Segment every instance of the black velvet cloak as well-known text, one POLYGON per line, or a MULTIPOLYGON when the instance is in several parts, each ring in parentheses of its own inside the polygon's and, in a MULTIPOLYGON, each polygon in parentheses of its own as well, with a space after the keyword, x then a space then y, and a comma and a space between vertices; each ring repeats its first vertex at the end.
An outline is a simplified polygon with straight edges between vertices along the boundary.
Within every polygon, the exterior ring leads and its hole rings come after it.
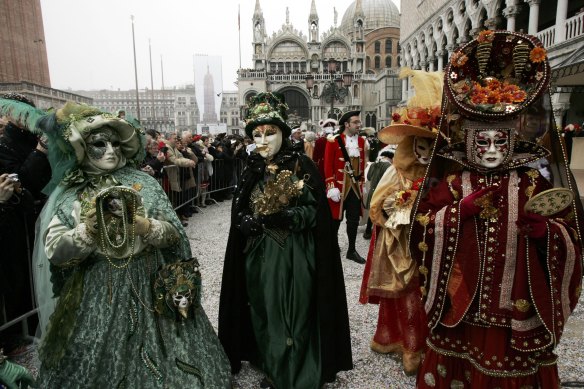
MULTIPOLYGON (((316 264, 316 291, 315 295, 318 318, 320 325, 320 345, 322 365, 322 373, 321 382, 334 382, 337 371, 353 369, 349 325, 344 280, 336 231, 333 226, 332 218, 325 193, 325 187, 315 164, 310 158, 293 150, 287 141, 272 162, 277 164, 280 170, 297 171, 296 175, 301 179, 304 178, 314 197, 318 200, 316 226, 313 230, 315 244, 316 264)), ((257 352, 250 317, 245 278, 245 253, 246 238, 237 227, 242 214, 248 211, 250 194, 259 179, 263 179, 265 168, 265 160, 258 155, 253 154, 249 158, 234 196, 231 214, 231 224, 225 257, 220 300, 218 335, 231 363, 232 372, 237 373, 241 367, 241 361, 254 360, 257 352)))

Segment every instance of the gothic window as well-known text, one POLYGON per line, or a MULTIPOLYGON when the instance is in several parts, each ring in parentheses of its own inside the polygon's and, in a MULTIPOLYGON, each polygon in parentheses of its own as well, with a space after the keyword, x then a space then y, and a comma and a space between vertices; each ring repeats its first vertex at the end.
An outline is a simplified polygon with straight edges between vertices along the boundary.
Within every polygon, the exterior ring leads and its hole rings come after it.
POLYGON ((386 39, 385 44, 385 53, 387 54, 391 54, 392 52, 392 40, 390 39, 386 39))
POLYGON ((385 62, 385 67, 387 68, 391 68, 392 66, 392 58, 389 54, 387 57, 386 55, 385 62))
POLYGON ((355 98, 359 98, 359 85, 355 84, 353 87, 353 97, 355 98))
POLYGON ((374 49, 375 54, 379 54, 381 51, 381 43, 378 41, 377 40, 374 44, 374 49))
POLYGON ((375 59, 375 64, 374 68, 376 69, 380 69, 381 67, 381 60, 380 56, 376 56, 375 59))

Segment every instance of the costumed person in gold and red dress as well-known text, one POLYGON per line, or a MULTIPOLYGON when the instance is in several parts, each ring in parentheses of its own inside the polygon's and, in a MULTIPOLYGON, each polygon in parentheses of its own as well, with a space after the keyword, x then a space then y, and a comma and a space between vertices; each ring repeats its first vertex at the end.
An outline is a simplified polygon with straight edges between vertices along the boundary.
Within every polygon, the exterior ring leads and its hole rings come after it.
POLYGON ((576 187, 565 159, 564 145, 556 129, 548 90, 550 70, 545 50, 535 37, 513 32, 487 30, 453 54, 445 72, 445 96, 440 129, 445 137, 435 146, 426 177, 426 183, 436 182, 429 191, 418 197, 413 213, 410 241, 411 255, 419 261, 425 305, 429 323, 428 349, 418 375, 417 388, 560 388, 555 350, 561 338, 564 327, 579 298, 582 276, 582 209, 576 187), (550 160, 554 174, 552 183, 526 164, 546 157, 550 160))
POLYGON ((392 114, 392 124, 379 132, 378 137, 384 144, 398 144, 392 164, 383 175, 372 196, 370 207, 370 218, 376 227, 371 242, 361 288, 360 303, 379 303, 379 316, 376 332, 371 342, 371 349, 377 352, 402 354, 404 371, 412 376, 418 369, 425 346, 427 331, 427 322, 421 299, 419 287, 418 267, 410 255, 408 245, 410 213, 429 160, 433 142, 436 137, 440 116, 443 74, 439 72, 432 73, 404 68, 400 74, 401 79, 410 75, 416 92, 405 107, 392 114))

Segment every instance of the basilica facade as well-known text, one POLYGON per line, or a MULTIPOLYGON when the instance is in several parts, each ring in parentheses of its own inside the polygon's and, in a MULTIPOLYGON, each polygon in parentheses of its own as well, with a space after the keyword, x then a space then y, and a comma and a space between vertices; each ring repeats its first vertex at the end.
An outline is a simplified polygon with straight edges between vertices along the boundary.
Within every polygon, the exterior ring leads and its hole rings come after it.
POLYGON ((253 21, 252 41, 253 49, 252 68, 238 70, 238 91, 242 112, 251 97, 260 92, 273 91, 282 93, 286 98, 289 108, 288 114, 292 125, 304 126, 312 130, 320 120, 330 117, 339 118, 342 112, 349 110, 361 110, 364 125, 378 129, 389 123, 392 109, 402 98, 401 82, 396 79, 401 60, 399 40, 400 34, 400 12, 391 0, 355 0, 345 11, 340 22, 335 9, 334 25, 324 31, 321 27, 315 0, 307 12, 307 33, 300 31, 291 24, 288 16, 280 29, 270 34, 266 31, 260 1, 256 0, 253 21))

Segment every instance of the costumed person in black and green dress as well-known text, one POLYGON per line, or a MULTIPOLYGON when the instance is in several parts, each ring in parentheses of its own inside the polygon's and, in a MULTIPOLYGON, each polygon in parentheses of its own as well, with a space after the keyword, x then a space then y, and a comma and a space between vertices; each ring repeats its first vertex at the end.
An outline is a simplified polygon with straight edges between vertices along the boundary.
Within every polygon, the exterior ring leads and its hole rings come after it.
POLYGON ((201 278, 196 260, 192 259, 188 239, 165 194, 156 180, 136 168, 144 154, 145 138, 136 121, 122 119, 88 106, 71 103, 51 114, 8 100, 0 100, 0 112, 27 122, 29 128, 39 127, 45 131, 51 145, 48 156, 53 172, 52 180, 45 189, 50 196, 41 214, 33 259, 34 276, 42 335, 39 351, 41 364, 38 382, 42 388, 99 388, 104 387, 163 388, 229 388, 231 381, 228 360, 200 304, 201 278))
POLYGON ((248 159, 234 198, 231 225, 225 259, 220 302, 219 325, 219 337, 230 360, 233 372, 238 372, 242 361, 250 361, 267 375, 261 385, 281 389, 304 388, 320 388, 324 383, 333 381, 338 371, 352 369, 351 347, 344 282, 337 240, 325 194, 325 188, 314 163, 306 156, 293 150, 289 137, 291 129, 285 122, 287 107, 281 95, 274 93, 262 93, 252 100, 247 119, 246 134, 254 140, 257 146, 248 159))

